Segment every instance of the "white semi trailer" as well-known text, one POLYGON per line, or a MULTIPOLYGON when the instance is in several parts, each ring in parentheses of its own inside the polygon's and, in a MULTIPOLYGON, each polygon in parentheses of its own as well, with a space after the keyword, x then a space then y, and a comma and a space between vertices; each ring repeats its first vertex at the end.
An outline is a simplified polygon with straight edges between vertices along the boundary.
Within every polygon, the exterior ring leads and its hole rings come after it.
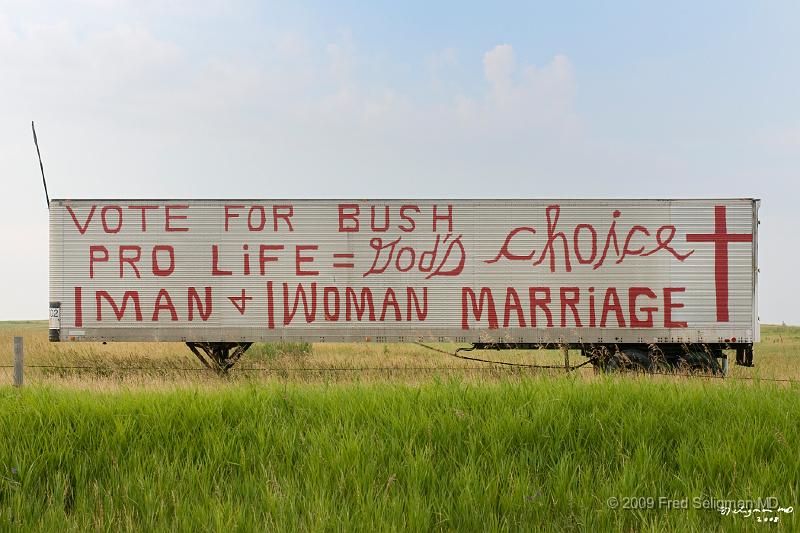
POLYGON ((50 341, 184 341, 203 362, 225 370, 255 341, 456 342, 483 348, 565 346, 593 356, 593 363, 604 368, 632 365, 650 367, 658 360, 667 364, 714 365, 725 349, 736 350, 738 364, 752 365, 752 346, 759 338, 757 303, 757 199, 492 200, 63 200, 50 202, 50 341))

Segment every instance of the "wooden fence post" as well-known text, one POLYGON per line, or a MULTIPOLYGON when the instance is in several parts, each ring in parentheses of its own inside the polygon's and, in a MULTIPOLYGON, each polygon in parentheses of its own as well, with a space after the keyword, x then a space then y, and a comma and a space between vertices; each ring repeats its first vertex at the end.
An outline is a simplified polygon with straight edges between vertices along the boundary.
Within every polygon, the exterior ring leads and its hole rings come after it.
POLYGON ((14 336, 14 362, 13 385, 20 388, 23 384, 23 360, 24 356, 23 349, 23 338, 20 336, 14 336))
POLYGON ((566 370, 570 370, 569 349, 569 345, 565 344, 561 344, 561 350, 564 357, 564 365, 566 370))

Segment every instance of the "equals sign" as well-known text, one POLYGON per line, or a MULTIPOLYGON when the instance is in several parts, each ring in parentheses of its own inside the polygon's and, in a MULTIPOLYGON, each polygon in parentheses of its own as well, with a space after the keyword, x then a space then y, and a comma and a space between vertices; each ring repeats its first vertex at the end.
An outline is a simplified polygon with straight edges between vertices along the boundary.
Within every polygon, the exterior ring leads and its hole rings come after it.
POLYGON ((334 261, 339 260, 350 260, 343 262, 334 262, 333 265, 334 268, 354 268, 354 264, 352 261, 354 257, 354 253, 334 253, 333 255, 334 261))

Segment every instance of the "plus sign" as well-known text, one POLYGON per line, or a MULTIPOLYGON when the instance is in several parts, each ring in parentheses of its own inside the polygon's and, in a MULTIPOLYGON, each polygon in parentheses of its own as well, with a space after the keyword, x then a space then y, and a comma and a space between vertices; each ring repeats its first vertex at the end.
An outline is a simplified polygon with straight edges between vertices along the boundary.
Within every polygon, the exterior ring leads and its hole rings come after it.
POLYGON ((247 296, 246 290, 242 288, 241 292, 241 296, 232 296, 228 297, 228 298, 241 315, 244 315, 246 309, 246 305, 248 301, 253 300, 253 296, 247 296))
POLYGON ((715 231, 711 234, 686 234, 687 242, 713 242, 715 246, 715 277, 717 322, 729 322, 728 297, 728 243, 733 242, 752 242, 752 234, 735 234, 727 233, 726 212, 726 206, 718 204, 715 208, 715 231))

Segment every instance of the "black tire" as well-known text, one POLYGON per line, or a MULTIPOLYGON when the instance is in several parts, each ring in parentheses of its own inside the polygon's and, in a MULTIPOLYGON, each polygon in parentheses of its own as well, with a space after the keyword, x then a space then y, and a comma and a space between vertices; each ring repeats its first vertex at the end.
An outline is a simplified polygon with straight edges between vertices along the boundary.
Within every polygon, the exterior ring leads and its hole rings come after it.
POLYGON ((678 358, 677 365, 678 369, 688 370, 694 372, 699 372, 710 373, 714 375, 719 375, 723 373, 717 358, 708 353, 701 351, 694 351, 682 355, 678 358))
POLYGON ((599 366, 604 372, 627 371, 651 372, 656 369, 653 359, 648 351, 636 348, 628 348, 621 351, 610 354, 604 360, 600 362, 599 366))

